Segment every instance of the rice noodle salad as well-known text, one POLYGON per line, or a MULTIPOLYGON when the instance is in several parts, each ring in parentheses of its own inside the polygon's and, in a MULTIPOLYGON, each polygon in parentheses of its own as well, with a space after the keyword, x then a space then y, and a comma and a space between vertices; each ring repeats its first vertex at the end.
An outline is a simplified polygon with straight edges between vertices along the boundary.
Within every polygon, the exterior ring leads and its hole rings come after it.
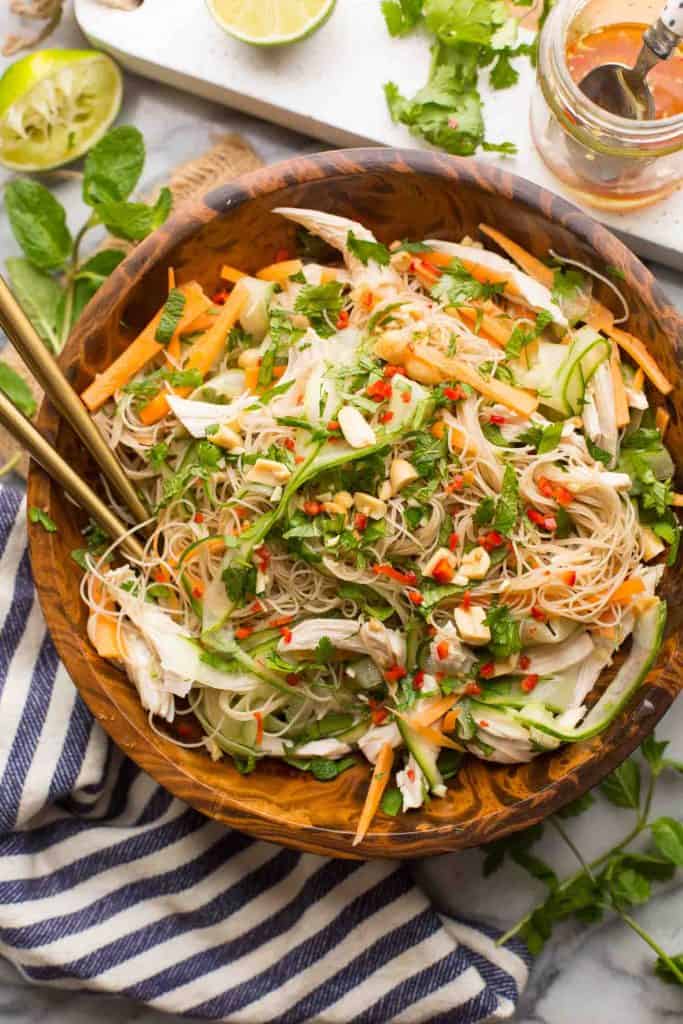
POLYGON ((618 326, 629 316, 616 283, 554 252, 545 264, 495 229, 481 224, 479 241, 396 241, 385 247, 360 223, 312 210, 282 208, 275 213, 296 223, 302 259, 287 251, 253 277, 227 265, 212 298, 194 281, 176 285, 172 270, 165 307, 117 359, 82 396, 150 510, 145 562, 135 565, 91 526, 82 559, 90 639, 99 653, 124 667, 155 730, 250 773, 268 756, 324 782, 366 758, 374 767, 356 838, 361 839, 378 809, 393 815, 443 796, 465 752, 494 763, 516 764, 604 730, 643 680, 661 645, 666 605, 655 593, 665 565, 676 559, 679 535, 671 458, 663 442, 668 420, 664 398, 672 387, 641 340, 618 326), (597 278, 614 293, 614 314, 592 294, 597 278))

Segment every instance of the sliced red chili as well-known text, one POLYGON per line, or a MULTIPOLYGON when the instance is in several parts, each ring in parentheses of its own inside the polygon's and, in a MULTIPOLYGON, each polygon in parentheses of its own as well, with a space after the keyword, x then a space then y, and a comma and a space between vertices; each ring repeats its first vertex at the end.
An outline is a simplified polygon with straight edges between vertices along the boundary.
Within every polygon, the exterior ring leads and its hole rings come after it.
POLYGON ((437 657, 441 660, 445 660, 448 658, 450 651, 449 643, 443 639, 437 644, 436 649, 437 657))
POLYGON ((194 517, 194 522, 199 524, 203 523, 204 519, 204 515, 200 512, 197 512, 194 517))
POLYGON ((313 517, 319 515, 323 510, 322 504, 318 501, 308 500, 303 503, 303 510, 305 514, 313 517))
POLYGON ((364 514, 357 513, 354 518, 354 526, 358 531, 363 532, 367 528, 368 524, 368 516, 364 514))
POLYGON ((422 604, 424 599, 422 594, 418 591, 414 590, 409 590, 407 594, 408 598, 413 605, 418 606, 422 604))
POLYGON ((455 551, 458 545, 459 538, 457 533, 454 532, 450 534, 448 541, 448 546, 451 551, 455 551))
POLYGON ((538 621, 545 622, 546 620, 546 615, 541 609, 534 605, 531 610, 531 614, 534 619, 538 621))
POLYGON ((432 577, 439 583, 443 585, 451 582, 455 574, 454 568, 449 559, 443 557, 432 570, 432 577))
POLYGON ((396 582, 401 583, 407 586, 414 586, 417 581, 417 577, 415 573, 411 572, 402 572, 396 569, 392 566, 388 564, 372 565, 372 571, 377 575, 384 575, 396 582))
POLYGON ((346 310, 341 310, 338 317, 336 324, 337 330, 342 330, 348 327, 350 317, 349 316, 349 312, 346 310))
POLYGON ((504 536, 499 531, 490 531, 480 538, 480 543, 485 549, 488 552, 500 547, 506 543, 504 536))
POLYGON ((494 675, 495 671, 495 665, 493 662, 489 662, 480 667, 479 672, 480 676, 486 679, 490 678, 494 675))
POLYGON ((534 673, 535 674, 530 674, 523 678, 520 684, 523 691, 528 693, 533 691, 539 682, 539 675, 534 673))
POLYGON ((240 626, 235 629, 235 635, 236 639, 241 640, 247 639, 254 631, 253 627, 245 626, 240 626))
POLYGON ((465 695, 472 696, 479 696, 482 692, 482 688, 478 684, 474 682, 470 682, 465 686, 464 691, 465 695))
POLYGON ((506 418, 499 414, 491 414, 489 418, 489 423, 497 425, 504 425, 506 422, 506 418))
POLYGON ((379 416, 380 423, 384 424, 389 423, 394 417, 394 411, 388 410, 384 412, 379 416))
POLYGON ((295 440, 291 438, 287 438, 282 441, 283 445, 287 450, 292 451, 295 449, 295 440))
POLYGON ((471 607, 472 601, 472 597, 470 591, 465 591, 462 596, 462 606, 464 610, 468 611, 471 607))
POLYGON ((366 388, 366 394, 375 401, 383 401, 391 398, 392 394, 392 385, 389 379, 381 379, 373 382, 366 388))
POLYGON ((397 374, 402 372, 402 368, 398 366, 390 364, 386 364, 383 369, 383 374, 385 378, 391 379, 397 374))
POLYGON ((521 655, 519 659, 519 666, 524 672, 528 669, 531 663, 530 657, 526 655, 521 655))
POLYGON ((451 401, 458 401, 466 397, 465 392, 458 386, 453 387, 443 387, 443 393, 446 398, 451 401))
POLYGON ((405 667, 396 663, 389 669, 385 671, 384 676, 387 682, 398 682, 407 675, 407 671, 405 667))
POLYGON ((415 673, 413 681, 413 687, 416 691, 420 691, 424 685, 425 672, 421 670, 415 673))

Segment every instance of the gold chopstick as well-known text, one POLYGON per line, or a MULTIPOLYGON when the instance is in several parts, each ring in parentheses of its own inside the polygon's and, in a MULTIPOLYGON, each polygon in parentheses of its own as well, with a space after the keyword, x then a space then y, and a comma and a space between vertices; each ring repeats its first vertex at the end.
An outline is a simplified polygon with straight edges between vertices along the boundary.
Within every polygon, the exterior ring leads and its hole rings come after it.
POLYGON ((127 554, 140 561, 144 560, 144 551, 138 540, 129 534, 129 529, 76 473, 39 432, 19 411, 4 394, 0 391, 0 423, 65 491, 90 515, 113 540, 120 540, 127 554))
POLYGON ((67 380, 52 354, 47 349, 13 295, 4 279, 0 276, 0 325, 17 351, 60 414, 71 426, 91 453, 107 481, 129 510, 138 524, 148 519, 149 515, 120 463, 110 448, 77 394, 67 380))

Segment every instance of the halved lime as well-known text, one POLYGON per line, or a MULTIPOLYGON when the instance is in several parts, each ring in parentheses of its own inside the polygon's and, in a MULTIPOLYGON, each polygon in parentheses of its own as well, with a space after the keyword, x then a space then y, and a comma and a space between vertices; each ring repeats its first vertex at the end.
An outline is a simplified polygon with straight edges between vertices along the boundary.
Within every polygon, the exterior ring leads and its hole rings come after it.
POLYGON ((335 6, 336 0, 207 0, 210 11, 221 27, 237 39, 257 46, 273 46, 284 45, 303 39, 315 31, 327 20, 335 6))
POLYGON ((117 66, 107 55, 94 51, 46 49, 27 56, 13 63, 0 78, 0 163, 18 171, 41 171, 56 167, 78 158, 100 139, 117 115, 122 99, 122 76, 117 66))

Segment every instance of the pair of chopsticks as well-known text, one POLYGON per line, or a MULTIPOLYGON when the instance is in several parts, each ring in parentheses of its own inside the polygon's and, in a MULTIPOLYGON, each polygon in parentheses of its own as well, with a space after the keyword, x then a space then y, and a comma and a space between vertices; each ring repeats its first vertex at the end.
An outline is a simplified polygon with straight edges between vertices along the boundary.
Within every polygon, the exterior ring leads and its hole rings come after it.
MULTIPOLYGON (((26 365, 60 414, 70 425, 90 452, 110 486, 129 510, 138 525, 146 521, 149 515, 121 465, 110 448, 75 391, 65 377, 54 358, 45 346, 12 294, 5 280, 0 275, 0 326, 26 365)), ((127 554, 140 561, 144 558, 143 548, 137 539, 130 535, 130 530, 78 475, 19 410, 0 391, 0 423, 64 491, 93 518, 112 539, 120 541, 127 554)))

